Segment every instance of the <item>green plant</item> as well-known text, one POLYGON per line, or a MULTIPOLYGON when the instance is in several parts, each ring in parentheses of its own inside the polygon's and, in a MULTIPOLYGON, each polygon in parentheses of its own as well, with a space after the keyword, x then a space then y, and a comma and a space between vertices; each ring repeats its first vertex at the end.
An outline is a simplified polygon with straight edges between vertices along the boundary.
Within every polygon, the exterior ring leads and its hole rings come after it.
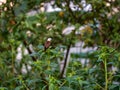
POLYGON ((61 11, 47 12, 41 12, 37 11, 43 6, 43 3, 51 3, 50 0, 11 0, 7 0, 6 3, 0 3, 1 10, 0 11, 1 18, 0 19, 0 63, 0 89, 3 90, 14 90, 12 89, 19 90, 89 90, 119 90, 120 88, 120 56, 120 39, 119 41, 120 33, 120 27, 119 23, 120 23, 119 17, 120 13, 119 11, 120 1, 118 0, 85 0, 86 4, 84 7, 83 3, 85 3, 81 0, 56 0, 52 3, 52 7, 57 7, 61 9, 61 11), (69 56, 71 56, 67 67, 68 58, 70 53, 70 48, 74 46, 77 41, 80 41, 84 43, 84 46, 80 48, 93 47, 97 47, 97 50, 93 51, 77 53, 73 53, 69 56), (50 46, 45 52, 44 48, 44 44, 48 38, 53 38, 50 46), (64 34, 63 32, 67 26, 74 26, 74 30, 73 30, 68 34, 64 34), (21 47, 21 57, 22 57, 21 61, 17 61, 16 57, 18 53, 18 47, 21 47), (35 10, 37 13, 32 16, 27 15, 31 10, 35 10), (62 71, 59 62, 63 60, 65 61, 63 66, 62 71), (86 10, 87 5, 91 6, 91 10, 86 10), (86 63, 84 65, 80 62, 85 59, 86 63), (25 50, 27 50, 29 54, 24 54, 25 50), (77 6, 71 8, 72 4, 77 6), (26 71, 27 72, 23 72, 23 66, 26 71), (66 70, 66 77, 63 77, 65 72, 66 70), (85 27, 82 29, 81 31, 81 27, 85 27), (32 51, 30 45, 32 45, 32 51), (66 50, 66 54, 63 52, 66 50), (111 69, 114 67, 115 69, 111 69))

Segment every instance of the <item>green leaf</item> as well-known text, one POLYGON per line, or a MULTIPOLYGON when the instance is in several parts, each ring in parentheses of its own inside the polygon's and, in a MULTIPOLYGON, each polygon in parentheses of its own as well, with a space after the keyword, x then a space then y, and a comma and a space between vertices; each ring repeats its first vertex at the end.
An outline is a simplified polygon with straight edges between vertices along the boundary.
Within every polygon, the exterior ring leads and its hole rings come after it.
POLYGON ((0 90, 9 90, 5 87, 0 87, 0 90))
POLYGON ((59 89, 61 90, 74 90, 72 88, 65 86, 64 86, 59 89))
POLYGON ((19 86, 14 89, 16 90, 20 90, 24 88, 24 86, 19 86))
POLYGON ((119 85, 114 85, 116 84, 112 85, 108 88, 111 90, 119 90, 119 88, 120 90, 119 85))

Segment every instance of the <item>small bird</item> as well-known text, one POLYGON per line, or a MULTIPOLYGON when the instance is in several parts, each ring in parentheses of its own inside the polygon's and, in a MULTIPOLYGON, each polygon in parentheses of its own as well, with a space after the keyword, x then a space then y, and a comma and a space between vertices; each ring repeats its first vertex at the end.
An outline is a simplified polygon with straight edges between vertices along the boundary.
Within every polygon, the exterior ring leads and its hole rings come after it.
POLYGON ((46 51, 49 47, 51 44, 51 42, 52 38, 48 38, 44 45, 44 50, 46 51))

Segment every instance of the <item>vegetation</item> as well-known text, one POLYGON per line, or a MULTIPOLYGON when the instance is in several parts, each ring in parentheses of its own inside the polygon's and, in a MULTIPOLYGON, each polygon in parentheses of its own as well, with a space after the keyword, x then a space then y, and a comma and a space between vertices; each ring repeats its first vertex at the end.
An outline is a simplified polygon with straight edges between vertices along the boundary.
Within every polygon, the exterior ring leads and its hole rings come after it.
POLYGON ((62 10, 58 11, 50 12, 42 11, 38 14, 38 9, 42 9, 44 3, 49 3, 53 0, 7 0, 6 3, 2 3, 0 6, 1 7, 0 16, 1 14, 0 23, 0 53, 1 51, 0 58, 0 90, 120 90, 120 11, 119 13, 120 7, 120 0, 85 0, 87 1, 81 0, 56 0, 52 3, 52 7, 58 7, 62 10), (74 46, 77 41, 80 41, 84 43, 84 46, 80 48, 93 47, 97 47, 97 50, 85 53, 73 53, 72 52, 68 67, 67 64, 68 56, 70 48, 74 46), (48 38, 52 38, 51 45, 45 52, 44 48, 44 44, 48 38), (63 33, 64 29, 69 26, 74 26, 75 28, 67 35, 63 33), (83 65, 77 58, 84 58, 89 60, 88 64, 83 65), (17 58, 18 51, 18 47, 21 47, 22 57, 21 61, 17 58), (65 59, 64 65, 62 70, 60 72, 60 65, 59 61, 65 59), (37 13, 31 16, 27 14, 29 12, 35 10, 37 13), (29 54, 25 54, 25 50, 26 48, 29 54), (88 10, 85 9, 89 6, 92 8, 88 10), (64 50, 67 51, 64 58, 64 50), (71 7, 73 3, 76 7, 71 7), (84 27, 84 29, 80 30, 80 27, 84 27), (65 69, 66 71, 66 75, 64 78, 65 69), (23 71, 23 66, 26 71, 23 71), (32 45, 32 51, 30 45, 32 45), (86 4, 83 3, 86 2, 86 4))

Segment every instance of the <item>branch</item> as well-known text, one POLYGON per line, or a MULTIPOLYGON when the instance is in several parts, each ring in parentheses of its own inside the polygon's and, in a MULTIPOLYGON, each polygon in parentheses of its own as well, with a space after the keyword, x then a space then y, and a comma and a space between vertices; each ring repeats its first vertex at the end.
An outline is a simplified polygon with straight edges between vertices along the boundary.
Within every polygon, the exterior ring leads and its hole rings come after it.
POLYGON ((70 5, 70 1, 69 0, 65 0, 67 7, 72 17, 76 19, 76 17, 71 9, 70 5))
MULTIPOLYGON (((32 54, 32 52, 29 47, 26 46, 28 45, 26 41, 23 42, 23 43, 27 49, 29 54, 32 54)), ((33 56, 31 56, 31 57, 33 61, 37 61, 37 59, 33 56)))
POLYGON ((60 75, 61 79, 63 77, 67 64, 69 52, 70 50, 70 46, 71 46, 70 44, 67 48, 66 57, 65 55, 64 65, 60 75))

